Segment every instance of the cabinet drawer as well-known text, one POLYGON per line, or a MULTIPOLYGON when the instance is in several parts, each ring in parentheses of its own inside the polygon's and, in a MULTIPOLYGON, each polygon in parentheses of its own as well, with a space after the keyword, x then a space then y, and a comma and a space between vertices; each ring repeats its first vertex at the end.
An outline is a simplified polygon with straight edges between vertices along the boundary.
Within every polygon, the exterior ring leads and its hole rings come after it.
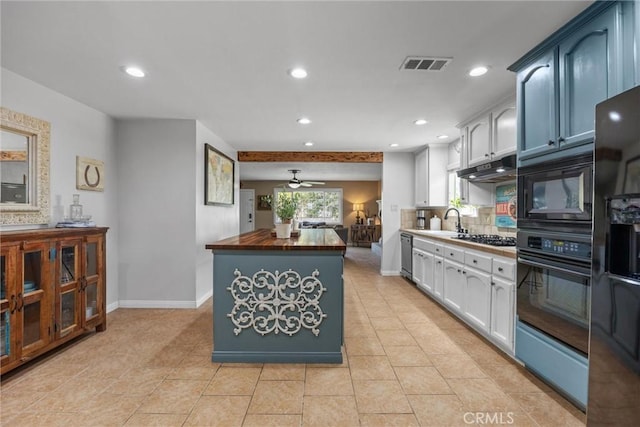
POLYGON ((492 274, 506 279, 511 281, 515 280, 515 270, 516 266, 515 262, 497 258, 493 258, 492 274))
POLYGON ((492 257, 487 255, 475 252, 465 251, 465 266, 476 268, 483 271, 491 272, 492 262, 492 257))
POLYGON ((433 251, 435 255, 442 256, 444 256, 444 245, 439 243, 434 243, 434 247, 433 251))
POLYGON ((445 258, 457 261, 457 262, 464 263, 464 250, 456 248, 457 247, 448 246, 444 246, 444 254, 445 258))
POLYGON ((431 241, 426 240, 414 237, 413 242, 413 247, 430 253, 434 252, 434 243, 431 241))

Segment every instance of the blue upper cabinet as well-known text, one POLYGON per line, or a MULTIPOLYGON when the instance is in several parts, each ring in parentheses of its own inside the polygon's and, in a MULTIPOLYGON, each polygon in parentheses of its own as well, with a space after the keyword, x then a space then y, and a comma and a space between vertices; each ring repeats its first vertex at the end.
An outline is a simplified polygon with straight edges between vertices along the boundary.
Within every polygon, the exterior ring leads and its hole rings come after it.
POLYGON ((595 105, 621 91, 621 78, 622 68, 620 54, 620 6, 618 3, 578 30, 574 34, 559 45, 560 132, 557 141, 560 149, 591 142, 594 138, 595 116, 595 105))
POLYGON ((517 83, 518 125, 517 145, 519 158, 536 156, 555 148, 557 131, 556 96, 556 58, 555 49, 541 56, 540 58, 518 73, 517 83))
POLYGON ((545 155, 545 159, 574 155, 591 150, 594 134, 596 104, 633 86, 634 67, 638 67, 638 47, 633 41, 634 27, 640 24, 633 18, 637 2, 622 2, 598 1, 559 30, 509 68, 517 73, 518 135, 518 161, 521 166, 542 161, 538 156, 545 155))

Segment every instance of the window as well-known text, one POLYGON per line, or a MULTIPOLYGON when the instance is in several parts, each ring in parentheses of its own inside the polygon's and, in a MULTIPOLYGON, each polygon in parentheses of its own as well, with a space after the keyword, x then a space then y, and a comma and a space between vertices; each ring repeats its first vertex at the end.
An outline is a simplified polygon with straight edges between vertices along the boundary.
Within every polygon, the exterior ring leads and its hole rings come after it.
MULTIPOLYGON (((281 192, 293 192, 299 200, 298 205, 298 209, 296 217, 298 221, 320 222, 324 222, 328 224, 341 224, 343 216, 343 193, 341 188, 305 189, 298 189, 294 190, 277 188, 274 191, 274 207, 281 192)), ((276 215, 274 210, 274 222, 280 222, 276 215)))

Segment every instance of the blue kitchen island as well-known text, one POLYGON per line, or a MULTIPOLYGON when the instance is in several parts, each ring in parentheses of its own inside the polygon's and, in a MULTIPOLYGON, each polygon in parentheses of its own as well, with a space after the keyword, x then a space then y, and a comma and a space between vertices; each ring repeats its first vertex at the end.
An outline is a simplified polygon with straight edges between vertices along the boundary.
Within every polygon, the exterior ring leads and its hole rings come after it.
POLYGON ((341 363, 343 336, 343 257, 346 246, 333 229, 302 229, 298 237, 278 239, 266 228, 205 245, 213 252, 213 345, 212 362, 272 363, 341 363))

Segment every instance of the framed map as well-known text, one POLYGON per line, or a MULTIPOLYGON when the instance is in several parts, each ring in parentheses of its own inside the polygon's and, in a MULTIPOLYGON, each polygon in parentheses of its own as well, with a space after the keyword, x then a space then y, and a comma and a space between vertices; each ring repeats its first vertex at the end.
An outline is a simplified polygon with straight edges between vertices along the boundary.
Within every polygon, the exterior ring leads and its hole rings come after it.
POLYGON ((205 144, 205 205, 234 205, 234 172, 235 162, 230 158, 214 148, 210 144, 205 144))

